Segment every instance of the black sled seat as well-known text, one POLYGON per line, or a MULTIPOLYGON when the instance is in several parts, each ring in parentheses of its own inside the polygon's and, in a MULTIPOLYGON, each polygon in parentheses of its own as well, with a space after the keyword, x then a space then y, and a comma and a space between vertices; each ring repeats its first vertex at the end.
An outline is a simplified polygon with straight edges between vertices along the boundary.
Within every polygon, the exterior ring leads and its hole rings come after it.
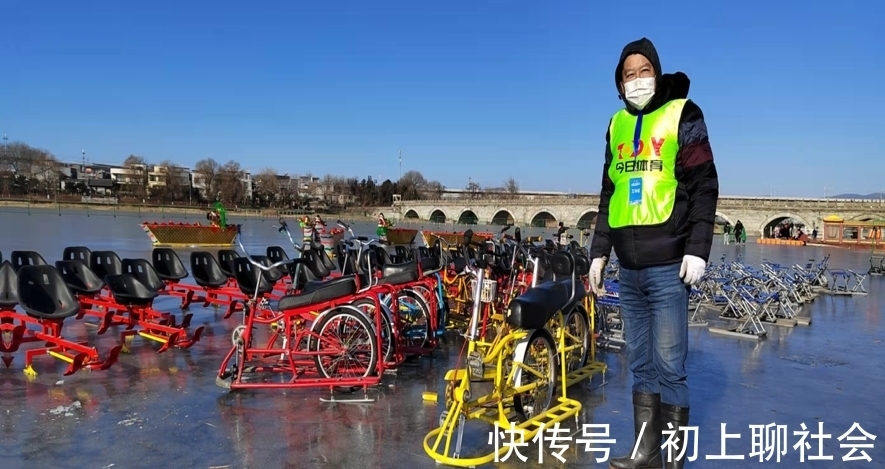
POLYGON ((289 260, 289 256, 283 248, 279 246, 269 246, 266 250, 266 258, 270 259, 271 263, 275 263, 287 260, 289 260))
POLYGON ((105 278, 105 282, 117 304, 125 306, 142 307, 148 307, 158 295, 157 291, 152 291, 138 280, 134 275, 126 273, 109 275, 105 278))
MULTIPOLYGON (((271 285, 274 285, 282 279, 286 275, 286 271, 279 268, 274 268, 266 271, 262 269, 264 276, 271 285)), ((253 260, 266 267, 268 267, 274 263, 266 256, 254 255, 256 256, 251 256, 252 260, 253 260)), ((236 260, 234 264, 235 268, 235 279, 239 268, 236 260)))
POLYGON ((188 273, 180 258, 174 250, 170 248, 154 248, 152 252, 151 261, 153 267, 160 279, 167 281, 176 282, 180 281, 188 277, 188 273))
POLYGON ((91 268, 91 263, 92 251, 88 247, 80 246, 64 247, 62 258, 62 260, 76 260, 85 264, 86 266, 91 268))
POLYGON ((60 260, 55 263, 56 269, 58 271, 67 287, 77 294, 88 296, 93 296, 101 292, 105 285, 101 278, 96 275, 85 263, 79 260, 60 260))
POLYGON ((8 261, 3 261, 0 265, 0 309, 10 309, 19 304, 18 283, 18 279, 14 266, 8 261))
POLYGON ((103 279, 110 275, 118 275, 122 273, 122 262, 118 255, 113 251, 94 251, 90 257, 90 268, 98 277, 103 279))
MULTIPOLYGON (((250 298, 254 297, 257 293, 258 297, 272 293, 274 288, 266 272, 253 265, 248 258, 243 257, 239 257, 234 260, 235 277, 238 287, 242 293, 250 298)), ((261 264, 261 260, 253 258, 252 260, 261 264)), ((265 256, 254 256, 257 257, 267 259, 265 256)))
POLYGON ((31 265, 39 266, 47 264, 43 257, 35 251, 12 251, 10 254, 10 260, 17 273, 22 266, 31 265))
POLYGON ((569 252, 559 251, 549 257, 550 271, 554 279, 530 289, 510 302, 506 318, 507 323, 517 328, 526 329, 541 329, 560 311, 566 313, 587 295, 582 281, 573 281, 572 276, 575 271, 575 258, 569 252))
POLYGON ((205 288, 218 288, 223 287, 228 283, 228 279, 235 277, 234 272, 230 272, 231 276, 224 272, 221 264, 210 252, 204 251, 195 251, 190 254, 191 274, 198 286, 205 288))
POLYGON ((165 289, 165 283, 159 276, 149 261, 145 259, 136 259, 128 258, 122 260, 122 269, 123 273, 127 273, 133 276, 142 284, 151 291, 159 292, 165 289))
POLYGON ((221 270, 228 279, 235 279, 235 271, 234 260, 240 257, 237 251, 229 249, 222 249, 217 251, 218 257, 218 263, 221 269, 221 270))
POLYGON ((60 274, 53 266, 42 264, 44 265, 24 265, 17 271, 18 281, 19 305, 30 316, 41 319, 54 320, 62 320, 75 315, 80 311, 80 305, 60 274))
POLYGON ((379 281, 379 284, 394 285, 401 285, 419 280, 418 264, 415 260, 396 264, 387 264, 382 267, 382 277, 379 281))

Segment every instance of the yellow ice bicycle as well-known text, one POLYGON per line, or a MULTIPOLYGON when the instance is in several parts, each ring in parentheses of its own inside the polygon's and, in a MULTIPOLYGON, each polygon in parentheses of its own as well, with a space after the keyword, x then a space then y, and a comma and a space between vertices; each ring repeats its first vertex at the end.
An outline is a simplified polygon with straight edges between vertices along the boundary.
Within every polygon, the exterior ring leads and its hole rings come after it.
MULTIPOLYGON (((505 333, 490 350, 480 355, 477 342, 481 310, 480 302, 475 302, 466 334, 467 367, 448 372, 445 380, 453 383, 446 390, 446 410, 440 415, 440 426, 427 434, 424 439, 424 448, 428 455, 439 463, 455 466, 470 467, 489 463, 508 451, 506 447, 494 448, 490 453, 475 457, 461 457, 463 433, 467 421, 478 419, 505 429, 513 428, 522 435, 523 441, 530 441, 540 429, 577 416, 582 404, 567 396, 567 387, 606 370, 606 365, 595 361, 595 356, 584 366, 568 373, 571 352, 582 349, 585 354, 590 350, 583 338, 574 334, 569 326, 569 316, 578 312, 586 314, 583 310, 587 293, 577 269, 575 256, 567 251, 557 251, 549 257, 549 267, 554 273, 553 279, 530 288, 509 303, 505 318, 508 327, 505 333), (472 395, 474 380, 491 381, 493 389, 487 394, 476 397, 472 395), (555 400, 557 388, 562 394, 555 400)), ((478 255, 474 265, 467 264, 462 270, 476 279, 474 298, 479 297, 485 271, 484 259, 478 255)), ((464 251, 469 243, 472 233, 469 229, 465 234, 464 251)), ((594 318, 592 301, 589 317, 594 318)), ((581 270, 587 267, 586 259, 580 266, 581 270)))

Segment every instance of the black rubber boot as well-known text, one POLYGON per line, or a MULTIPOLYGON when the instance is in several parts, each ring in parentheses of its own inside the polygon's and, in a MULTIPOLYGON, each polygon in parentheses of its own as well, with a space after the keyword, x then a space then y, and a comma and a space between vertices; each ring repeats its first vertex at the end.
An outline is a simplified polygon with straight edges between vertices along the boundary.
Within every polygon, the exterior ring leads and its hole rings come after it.
POLYGON ((610 469, 662 469, 662 460, 660 448, 662 435, 661 414, 661 403, 659 394, 633 393, 634 431, 634 443, 627 455, 610 460, 610 469), (635 441, 639 436, 644 422, 646 427, 642 432, 642 436, 637 449, 635 459, 632 458, 633 448, 637 446, 635 441))
POLYGON ((677 432, 673 436, 673 440, 677 442, 672 451, 672 457, 668 456, 669 447, 664 449, 663 453, 664 469, 683 469, 686 460, 690 455, 687 449, 680 459, 680 454, 686 446, 686 439, 685 432, 680 428, 688 426, 689 419, 689 408, 670 405, 668 404, 661 404, 662 430, 670 430, 668 423, 672 423, 672 429, 677 432), (672 461, 667 460, 672 459, 672 461))

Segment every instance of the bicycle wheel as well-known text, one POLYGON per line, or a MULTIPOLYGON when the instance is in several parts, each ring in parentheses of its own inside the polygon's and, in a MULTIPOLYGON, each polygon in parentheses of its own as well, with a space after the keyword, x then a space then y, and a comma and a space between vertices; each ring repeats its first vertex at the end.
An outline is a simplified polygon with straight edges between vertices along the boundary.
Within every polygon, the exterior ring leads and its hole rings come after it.
MULTIPOLYGON (((395 356, 397 343, 394 335, 390 317, 385 310, 380 312, 381 318, 381 355, 385 363, 389 363, 393 361, 395 356)), ((374 301, 369 298, 362 298, 350 304, 364 312, 373 328, 375 323, 374 319, 376 306, 374 301)))
POLYGON ((311 339, 311 352, 324 352, 324 355, 314 355, 315 364, 321 376, 335 379, 368 377, 375 374, 378 363, 378 340, 376 332, 367 319, 359 310, 344 307, 340 307, 325 316, 313 331, 320 337, 311 339))
POLYGON ((514 410, 524 422, 544 412, 550 408, 555 393, 557 376, 556 369, 557 356, 554 344, 548 333, 543 330, 538 330, 533 333, 526 349, 522 362, 525 366, 534 370, 545 378, 540 378, 536 375, 523 369, 521 387, 537 382, 537 387, 529 391, 514 396, 514 410))
POLYGON ((589 329, 589 322, 587 314, 582 307, 575 307, 566 317, 565 322, 568 333, 565 340, 565 345, 568 346, 578 345, 578 348, 566 352, 566 367, 568 373, 583 368, 586 364, 589 355, 591 335, 589 329), (574 336, 577 340, 570 338, 574 336))
POLYGON ((424 299, 419 293, 408 290, 403 290, 397 294, 398 313, 400 321, 400 328, 399 332, 403 343, 410 348, 420 349, 425 347, 429 341, 432 328, 430 318, 429 307, 424 299))

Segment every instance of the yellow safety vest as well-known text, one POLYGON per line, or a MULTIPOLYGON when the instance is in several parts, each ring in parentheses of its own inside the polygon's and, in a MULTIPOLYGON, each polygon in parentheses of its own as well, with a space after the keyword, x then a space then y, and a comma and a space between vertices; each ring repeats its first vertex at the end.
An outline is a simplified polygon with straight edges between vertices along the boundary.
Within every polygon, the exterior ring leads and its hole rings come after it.
POLYGON ((678 183, 675 172, 676 160, 679 148, 678 139, 679 122, 686 99, 675 99, 649 114, 635 116, 623 109, 615 114, 610 124, 610 142, 613 159, 608 172, 609 177, 614 185, 614 192, 610 200, 608 221, 611 228, 621 228, 631 226, 650 226, 665 224, 671 215, 675 202, 678 183))

